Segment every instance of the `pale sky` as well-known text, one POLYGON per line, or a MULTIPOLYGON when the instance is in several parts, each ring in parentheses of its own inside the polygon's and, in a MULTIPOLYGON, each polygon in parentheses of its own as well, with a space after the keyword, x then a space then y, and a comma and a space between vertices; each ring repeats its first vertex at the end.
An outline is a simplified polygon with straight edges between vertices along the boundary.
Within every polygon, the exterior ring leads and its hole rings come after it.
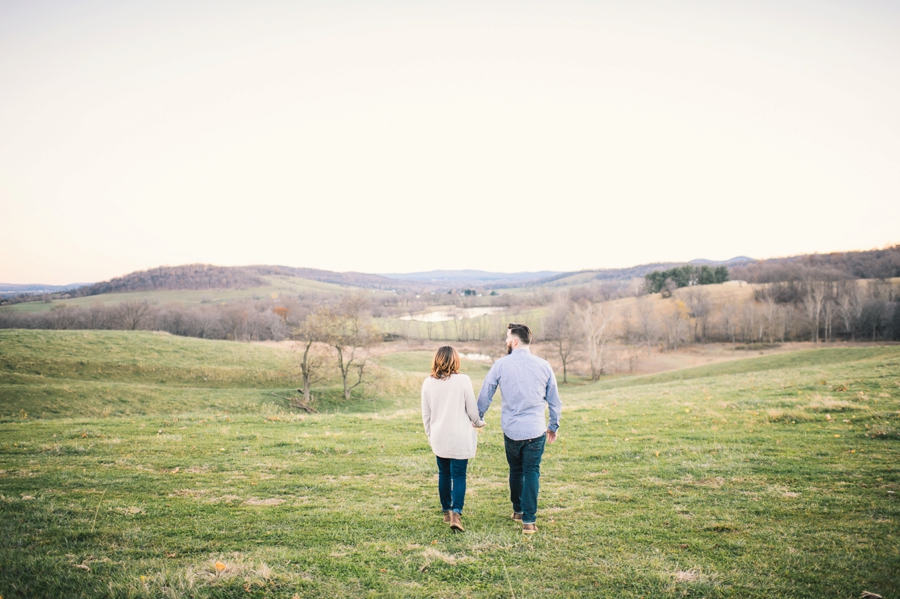
POLYGON ((561 1, 499 2, 169 2, 0 0, 0 282, 57 284, 103 280, 139 269, 197 262, 222 265, 279 264, 344 271, 389 272, 469 268, 510 271, 621 267, 657 261, 762 257, 871 248, 900 241, 900 2, 815 2, 573 2, 561 1))

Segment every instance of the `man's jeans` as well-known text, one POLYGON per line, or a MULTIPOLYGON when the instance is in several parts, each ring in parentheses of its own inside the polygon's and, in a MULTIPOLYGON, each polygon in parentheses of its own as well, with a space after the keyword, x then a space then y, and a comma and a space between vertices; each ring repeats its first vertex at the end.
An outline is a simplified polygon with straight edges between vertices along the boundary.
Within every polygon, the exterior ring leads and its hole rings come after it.
POLYGON ((510 469, 509 476, 510 496, 514 512, 522 514, 522 524, 532 524, 536 522, 537 502, 539 488, 540 466, 545 444, 546 434, 533 439, 516 441, 504 436, 507 461, 510 469))
POLYGON ((439 474, 438 485, 440 501, 443 511, 453 511, 461 514, 463 509, 466 490, 467 459, 458 459, 444 458, 436 456, 439 474))

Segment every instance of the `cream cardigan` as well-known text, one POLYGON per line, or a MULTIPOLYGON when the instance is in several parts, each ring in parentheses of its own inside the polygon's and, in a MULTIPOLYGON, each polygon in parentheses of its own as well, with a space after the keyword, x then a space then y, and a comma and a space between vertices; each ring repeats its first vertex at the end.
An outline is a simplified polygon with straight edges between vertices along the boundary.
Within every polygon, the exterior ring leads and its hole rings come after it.
POLYGON ((477 434, 473 426, 481 427, 485 424, 479 417, 477 403, 470 378, 466 375, 454 374, 447 379, 441 380, 430 377, 423 382, 421 397, 423 424, 434 454, 441 458, 466 459, 475 457, 477 444, 477 434))

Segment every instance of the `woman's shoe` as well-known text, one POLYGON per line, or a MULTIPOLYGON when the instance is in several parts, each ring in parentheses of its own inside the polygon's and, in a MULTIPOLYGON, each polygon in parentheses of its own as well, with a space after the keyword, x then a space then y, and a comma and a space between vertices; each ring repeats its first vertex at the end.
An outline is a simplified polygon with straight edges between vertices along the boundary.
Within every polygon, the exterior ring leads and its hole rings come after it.
POLYGON ((461 523, 461 516, 459 513, 451 511, 450 514, 450 529, 459 532, 464 532, 464 529, 461 523))
POLYGON ((443 512, 443 522, 446 523, 450 523, 451 521, 451 513, 449 510, 443 512))

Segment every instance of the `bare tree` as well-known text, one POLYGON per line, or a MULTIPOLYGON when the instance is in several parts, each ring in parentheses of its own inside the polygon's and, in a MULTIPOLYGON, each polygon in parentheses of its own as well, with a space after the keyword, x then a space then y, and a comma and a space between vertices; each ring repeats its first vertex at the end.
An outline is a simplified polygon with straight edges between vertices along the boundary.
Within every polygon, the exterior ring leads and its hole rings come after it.
POLYGON ((71 306, 65 305, 56 305, 51 308, 50 315, 52 324, 51 325, 53 329, 63 330, 73 328, 75 321, 75 313, 71 306))
POLYGON ((824 300, 823 309, 824 341, 828 342, 830 338, 833 341, 834 334, 833 329, 833 325, 836 309, 836 305, 832 283, 827 283, 827 292, 824 300))
POLYGON ((544 323, 544 334, 547 340, 553 343, 555 349, 560 358, 563 370, 563 383, 567 383, 567 374, 569 362, 574 349, 582 336, 582 331, 579 327, 574 314, 574 304, 566 297, 562 297, 550 308, 550 312, 544 323))
POLYGON ((826 285, 824 281, 808 281, 803 299, 803 305, 807 316, 812 324, 812 329, 811 340, 817 343, 819 340, 820 324, 824 302, 826 297, 826 285))
POLYGON ((874 298, 870 298, 863 303, 861 320, 860 325, 863 332, 867 335, 870 330, 872 341, 876 341, 878 337, 888 333, 891 323, 893 315, 893 304, 884 299, 874 298))
POLYGON ((241 306, 236 306, 228 308, 223 316, 223 318, 226 330, 230 332, 234 341, 240 341, 244 338, 249 314, 247 310, 241 306))
POLYGON ((342 378, 344 399, 350 399, 350 392, 363 383, 367 362, 368 350, 377 338, 376 331, 369 321, 368 310, 368 302, 363 296, 353 295, 344 298, 337 307, 326 307, 316 312, 316 327, 322 334, 322 340, 336 350, 337 364, 342 378), (351 383, 351 373, 356 380, 351 383))
POLYGON ((837 313, 845 331, 850 335, 852 340, 855 336, 856 328, 860 320, 862 312, 862 304, 857 281, 853 280, 840 281, 836 289, 836 293, 837 313))
POLYGON ((765 329, 767 334, 767 338, 770 343, 774 341, 776 334, 776 325, 779 314, 779 309, 774 297, 770 295, 766 295, 764 299, 760 302, 762 315, 765 323, 765 329))
POLYGON ((666 336, 666 344, 668 349, 677 350, 679 345, 687 342, 689 332, 689 325, 690 313, 685 303, 677 299, 672 307, 666 315, 663 320, 666 336))
POLYGON ((651 299, 646 298, 636 301, 636 311, 637 317, 636 329, 642 343, 646 348, 648 353, 652 347, 656 346, 660 337, 659 324, 654 314, 654 304, 651 299))
POLYGON ((120 303, 118 309, 119 319, 123 327, 127 330, 136 330, 142 323, 149 319, 152 309, 151 304, 146 300, 141 301, 133 300, 120 303))
POLYGON ((738 309, 736 304, 728 300, 722 307, 721 311, 723 322, 724 334, 733 343, 735 343, 735 338, 736 322, 738 315, 738 309))
POLYGON ((589 361, 592 381, 596 381, 605 373, 608 345, 612 335, 611 323, 615 315, 615 309, 608 307, 605 311, 602 304, 596 304, 589 302, 581 302, 575 305, 574 313, 581 326, 583 339, 589 361))
POLYGON ((711 304, 708 291, 695 286, 687 291, 684 296, 693 324, 694 339, 702 343, 706 341, 708 326, 708 322, 711 311, 711 304))
POLYGON ((316 350, 317 344, 329 342, 328 331, 329 314, 321 309, 311 314, 306 314, 292 331, 292 338, 300 342, 300 347, 298 351, 300 357, 299 361, 301 370, 303 399, 306 406, 312 403, 311 385, 320 380, 325 364, 325 356, 320 352, 316 350))

